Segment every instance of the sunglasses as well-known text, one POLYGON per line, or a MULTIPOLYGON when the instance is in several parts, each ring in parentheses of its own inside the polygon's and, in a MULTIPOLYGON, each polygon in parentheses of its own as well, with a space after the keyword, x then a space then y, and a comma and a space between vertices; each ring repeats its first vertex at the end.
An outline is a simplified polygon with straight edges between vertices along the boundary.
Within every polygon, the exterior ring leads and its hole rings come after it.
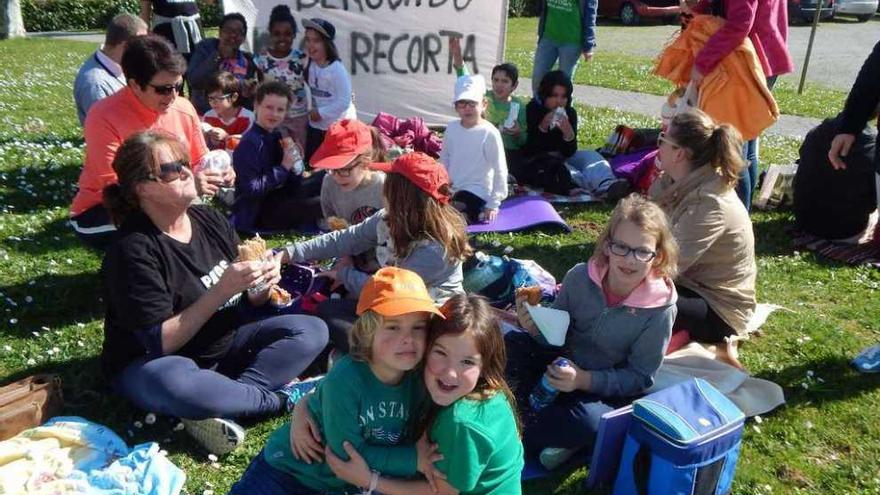
POLYGON ((455 108, 460 109, 468 108, 472 109, 476 107, 478 103, 474 101, 465 100, 455 101, 455 108))
POLYGON ((152 87, 156 94, 160 95, 165 96, 172 94, 172 93, 181 94, 183 89, 183 82, 175 84, 161 85, 148 84, 148 86, 152 87))
POLYGON ((228 93, 220 96, 210 96, 207 98, 209 102, 210 103, 217 102, 221 102, 232 97, 232 93, 228 93))
POLYGON ((664 142, 670 145, 671 147, 676 148, 680 148, 680 146, 676 143, 670 139, 667 138, 666 132, 661 131, 658 136, 657 143, 658 148, 664 142))
POLYGON ((617 256, 624 257, 628 256, 631 252, 635 260, 642 262, 650 262, 655 258, 657 254, 656 252, 640 248, 633 248, 625 244, 613 240, 609 242, 609 246, 611 253, 617 256))
POLYGON ((149 175, 149 179, 157 182, 170 183, 180 179, 184 179, 189 172, 189 163, 184 160, 176 160, 171 162, 163 163, 159 165, 159 174, 157 175, 152 173, 149 175))
POLYGON ((362 164, 358 163, 348 167, 337 169, 328 169, 328 173, 332 175, 336 175, 342 178, 346 178, 350 177, 351 173, 362 164))

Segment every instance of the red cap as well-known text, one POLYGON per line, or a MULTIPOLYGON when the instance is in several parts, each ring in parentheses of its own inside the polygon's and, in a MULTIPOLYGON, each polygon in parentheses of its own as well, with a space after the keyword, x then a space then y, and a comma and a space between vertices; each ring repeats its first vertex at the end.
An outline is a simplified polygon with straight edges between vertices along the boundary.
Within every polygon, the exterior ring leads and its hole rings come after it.
POLYGON ((372 151, 372 135, 369 126, 355 119, 345 119, 332 124, 326 132, 324 140, 312 156, 310 165, 314 168, 327 169, 341 169, 359 155, 372 151))
POLYGON ((421 152, 414 152, 403 155, 390 163, 371 163, 370 168, 388 173, 394 173, 402 175, 419 188, 433 198, 444 204, 449 202, 450 198, 448 194, 440 191, 443 185, 451 186, 450 179, 444 166, 433 158, 421 152))

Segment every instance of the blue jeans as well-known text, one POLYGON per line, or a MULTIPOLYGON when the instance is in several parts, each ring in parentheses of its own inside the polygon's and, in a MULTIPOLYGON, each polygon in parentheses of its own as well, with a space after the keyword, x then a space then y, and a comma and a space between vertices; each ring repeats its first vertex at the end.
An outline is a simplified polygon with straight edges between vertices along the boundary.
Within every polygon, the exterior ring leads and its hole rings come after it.
POLYGON ((231 488, 229 495, 321 495, 319 492, 303 485, 293 476, 272 467, 264 458, 264 452, 260 451, 251 462, 242 477, 231 488))
POLYGON ((609 164, 602 155, 593 150, 580 150, 566 160, 567 164, 578 172, 578 174, 572 174, 572 180, 580 187, 594 193, 604 193, 612 183, 617 180, 609 164))
POLYGON ((573 81, 576 68, 582 52, 582 47, 576 44, 558 44, 543 38, 538 41, 535 51, 533 66, 532 79, 532 84, 533 96, 537 96, 541 79, 549 72, 557 61, 559 62, 559 70, 563 71, 573 81))
POLYGON ((274 414, 282 410, 285 404, 275 392, 304 371, 328 343, 327 325, 317 317, 301 315, 284 315, 264 319, 244 325, 238 329, 226 356, 210 369, 200 367, 192 358, 176 355, 167 355, 151 360, 144 358, 130 363, 113 383, 115 390, 143 410, 188 419, 202 419, 214 417, 233 418, 274 414))
MULTIPOLYGON (((759 173, 759 139, 755 138, 744 143, 743 150, 743 157, 746 161, 746 167, 741 171, 740 178, 736 187, 736 191, 738 196, 742 201, 748 211, 750 211, 752 197, 757 184, 759 173)), ((766 81, 767 86, 771 91, 778 77, 776 76, 771 76, 766 81)))

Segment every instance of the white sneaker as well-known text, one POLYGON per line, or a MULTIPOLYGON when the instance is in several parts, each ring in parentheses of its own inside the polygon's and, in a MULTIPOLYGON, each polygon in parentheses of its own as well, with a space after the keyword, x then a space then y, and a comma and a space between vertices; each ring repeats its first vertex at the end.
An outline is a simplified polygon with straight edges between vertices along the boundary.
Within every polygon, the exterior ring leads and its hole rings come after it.
POLYGON ((554 470, 570 459, 578 450, 578 449, 555 448, 549 447, 542 450, 539 455, 539 461, 547 470, 554 470))
POLYGON ((186 432, 200 445, 211 454, 222 455, 231 452, 245 441, 245 430, 235 422, 227 419, 217 418, 210 418, 202 420, 196 420, 182 419, 186 432))

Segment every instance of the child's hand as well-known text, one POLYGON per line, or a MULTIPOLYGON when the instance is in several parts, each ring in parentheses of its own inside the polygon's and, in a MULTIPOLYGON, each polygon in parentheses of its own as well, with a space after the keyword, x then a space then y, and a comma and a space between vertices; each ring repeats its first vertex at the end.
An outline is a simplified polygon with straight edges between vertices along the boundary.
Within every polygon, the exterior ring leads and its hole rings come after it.
POLYGON ((567 141, 571 141, 575 136, 574 131, 568 118, 567 114, 560 118, 556 126, 562 131, 564 139, 567 141))
POLYGON ((309 114, 310 121, 317 122, 321 120, 321 116, 317 109, 313 108, 309 114))
POLYGON ((482 216, 482 220, 487 223, 494 221, 497 217, 499 209, 495 208, 488 208, 483 210, 482 216))
POLYGON ((303 399, 294 407, 291 420, 290 435, 290 443, 292 452, 295 458, 300 460, 309 464, 313 462, 322 462, 323 458, 324 448, 320 432, 307 406, 308 400, 308 396, 303 399))
POLYGON ((562 392, 571 392, 575 390, 589 390, 589 383, 583 383, 590 380, 589 372, 581 369, 575 364, 570 362, 568 366, 561 367, 551 363, 547 368, 545 375, 548 379, 548 381, 553 387, 562 392))
POLYGON ((514 126, 509 128, 503 127, 502 129, 502 133, 515 137, 519 136, 521 133, 521 128, 518 121, 514 121, 514 126))
POLYGON ((343 448, 349 457, 349 461, 344 461, 335 455, 329 447, 325 447, 325 456, 329 467, 338 478, 351 484, 360 487, 369 487, 372 474, 370 468, 364 459, 348 441, 343 441, 343 448))
POLYGON ((416 443, 417 455, 417 468, 425 477, 431 488, 434 493, 438 492, 437 482, 437 478, 444 479, 446 478, 445 474, 439 471, 434 467, 434 463, 443 459, 443 455, 438 452, 437 444, 431 443, 427 436, 427 432, 423 434, 416 443))
POLYGON ((224 140, 228 135, 226 131, 221 128, 217 127, 212 127, 207 133, 210 138, 216 142, 220 142, 224 140))
POLYGON ((533 336, 536 336, 540 333, 526 308, 527 300, 527 294, 520 294, 516 296, 515 302, 517 317, 519 326, 533 336))

